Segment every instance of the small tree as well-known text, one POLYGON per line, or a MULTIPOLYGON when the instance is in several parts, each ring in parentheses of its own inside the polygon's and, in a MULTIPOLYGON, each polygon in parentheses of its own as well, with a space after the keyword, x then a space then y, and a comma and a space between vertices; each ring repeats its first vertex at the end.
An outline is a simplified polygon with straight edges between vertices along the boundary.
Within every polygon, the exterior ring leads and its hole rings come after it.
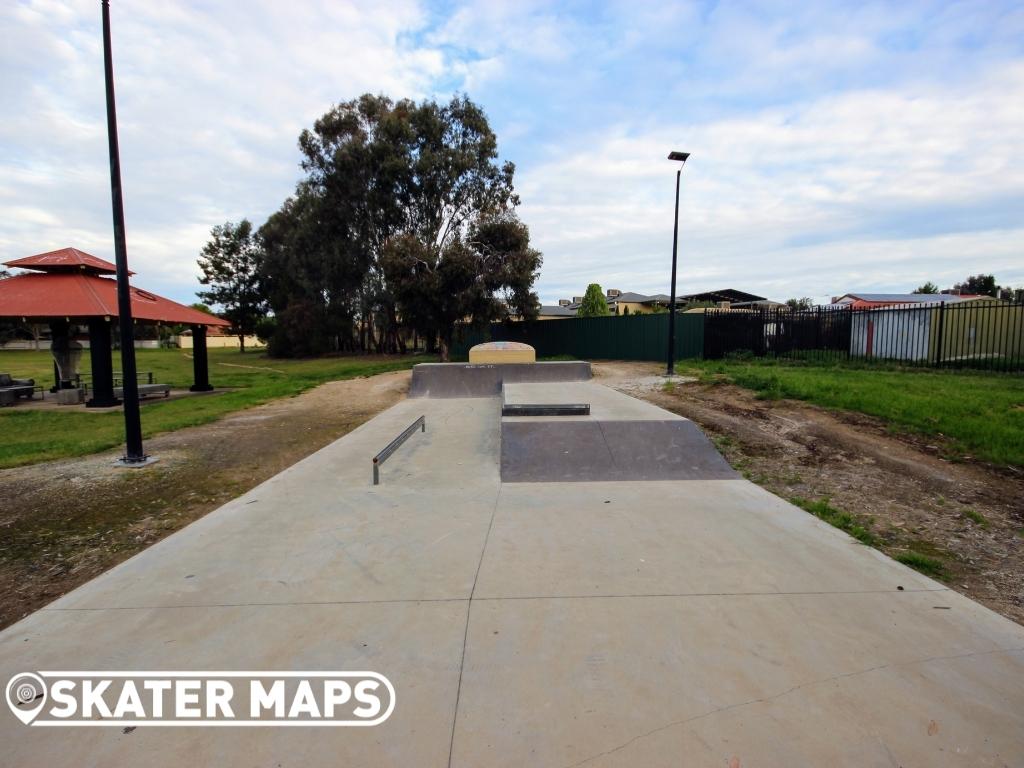
POLYGON ((244 352, 244 337, 254 333, 258 321, 264 316, 266 304, 261 288, 259 276, 260 260, 260 250, 254 238, 251 223, 244 219, 236 225, 230 222, 214 227, 211 232, 212 238, 204 247, 198 263, 202 271, 200 284, 210 286, 208 290, 197 292, 198 296, 205 301, 221 307, 223 317, 230 322, 239 339, 241 352, 244 352))
POLYGON ((593 283, 587 287, 582 301, 577 312, 577 317, 591 317, 608 316, 610 313, 604 292, 599 284, 593 283))
POLYGON ((798 298, 794 298, 788 299, 786 302, 790 309, 795 311, 812 309, 814 305, 813 299, 806 297, 798 298))
POLYGON ((939 290, 938 286, 930 281, 928 281, 914 290, 913 294, 938 294, 939 290))
POLYGON ((953 290, 961 294, 978 295, 985 295, 995 297, 998 295, 998 287, 994 275, 978 274, 967 278, 964 282, 955 284, 953 290))

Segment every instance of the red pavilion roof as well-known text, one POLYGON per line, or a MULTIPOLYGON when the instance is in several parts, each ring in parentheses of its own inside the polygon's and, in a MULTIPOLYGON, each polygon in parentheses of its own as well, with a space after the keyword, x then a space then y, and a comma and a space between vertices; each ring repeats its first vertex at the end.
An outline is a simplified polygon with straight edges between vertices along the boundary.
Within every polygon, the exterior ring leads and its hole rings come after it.
POLYGON ((116 266, 112 263, 74 248, 61 249, 5 262, 6 266, 50 272, 81 272, 93 274, 116 274, 116 266))
MULTIPOLYGON (((68 317, 74 319, 94 317, 118 317, 118 307, 115 280, 103 277, 90 271, 47 270, 43 273, 17 275, 0 281, 0 317, 43 319, 68 317)), ((208 326, 229 326, 229 322, 213 315, 202 312, 135 287, 131 287, 131 311, 134 319, 145 321, 208 326)), ((6 263, 10 266, 26 266, 27 259, 20 259, 6 263)), ((90 264, 85 270, 95 269, 90 264)), ((34 260, 42 257, 27 257, 34 260)), ((102 264, 109 264, 97 259, 102 264)))

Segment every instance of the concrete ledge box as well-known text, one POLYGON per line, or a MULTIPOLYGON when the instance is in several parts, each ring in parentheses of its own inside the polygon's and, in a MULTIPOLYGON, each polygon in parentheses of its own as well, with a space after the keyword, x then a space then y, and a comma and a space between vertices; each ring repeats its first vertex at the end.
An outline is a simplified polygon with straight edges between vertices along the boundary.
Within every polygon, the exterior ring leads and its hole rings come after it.
POLYGON ((473 364, 519 364, 536 362, 536 355, 533 347, 525 343, 504 341, 496 341, 478 344, 472 347, 469 352, 469 362, 473 364))

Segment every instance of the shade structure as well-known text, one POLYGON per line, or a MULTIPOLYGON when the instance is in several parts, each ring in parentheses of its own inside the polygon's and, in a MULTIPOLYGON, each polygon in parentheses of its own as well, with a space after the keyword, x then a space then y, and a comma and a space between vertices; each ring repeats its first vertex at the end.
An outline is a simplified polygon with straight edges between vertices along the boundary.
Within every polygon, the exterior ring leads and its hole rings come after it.
MULTIPOLYGON (((118 404, 114 395, 110 324, 119 316, 116 280, 106 276, 116 274, 115 264, 74 248, 66 248, 6 262, 6 266, 28 269, 33 273, 20 274, 0 281, 0 318, 50 323, 56 341, 68 342, 69 323, 89 324, 93 395, 89 404, 98 408, 118 404)), ((131 287, 131 313, 134 321, 191 326, 194 340, 193 353, 195 376, 194 391, 210 390, 205 334, 207 326, 227 327, 231 323, 218 317, 186 306, 136 287, 131 287)), ((57 389, 70 384, 58 376, 57 389)))
MULTIPOLYGON (((85 270, 102 274, 116 274, 116 265, 75 248, 64 248, 57 250, 43 253, 6 262, 6 266, 31 269, 38 269, 51 272, 61 271, 68 272, 74 272, 85 270)), ((129 276, 135 272, 129 271, 129 276)))
MULTIPOLYGON (((63 318, 87 320, 95 317, 114 318, 118 316, 117 287, 116 280, 101 275, 115 273, 115 267, 112 263, 72 248, 6 262, 7 266, 38 270, 32 274, 22 274, 0 281, 0 317, 35 319, 63 318)), ((131 312, 135 320, 163 323, 226 327, 231 324, 218 317, 194 309, 136 287, 131 287, 131 312)))

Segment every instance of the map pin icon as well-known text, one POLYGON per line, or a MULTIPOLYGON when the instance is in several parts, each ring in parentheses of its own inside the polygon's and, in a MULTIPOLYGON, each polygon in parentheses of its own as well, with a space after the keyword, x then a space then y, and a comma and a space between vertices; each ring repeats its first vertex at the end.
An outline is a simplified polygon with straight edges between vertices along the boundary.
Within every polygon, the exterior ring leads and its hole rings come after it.
POLYGON ((25 724, 31 723, 46 703, 47 697, 47 686, 41 677, 33 673, 21 673, 13 676, 8 683, 6 689, 6 698, 11 711, 25 724))

